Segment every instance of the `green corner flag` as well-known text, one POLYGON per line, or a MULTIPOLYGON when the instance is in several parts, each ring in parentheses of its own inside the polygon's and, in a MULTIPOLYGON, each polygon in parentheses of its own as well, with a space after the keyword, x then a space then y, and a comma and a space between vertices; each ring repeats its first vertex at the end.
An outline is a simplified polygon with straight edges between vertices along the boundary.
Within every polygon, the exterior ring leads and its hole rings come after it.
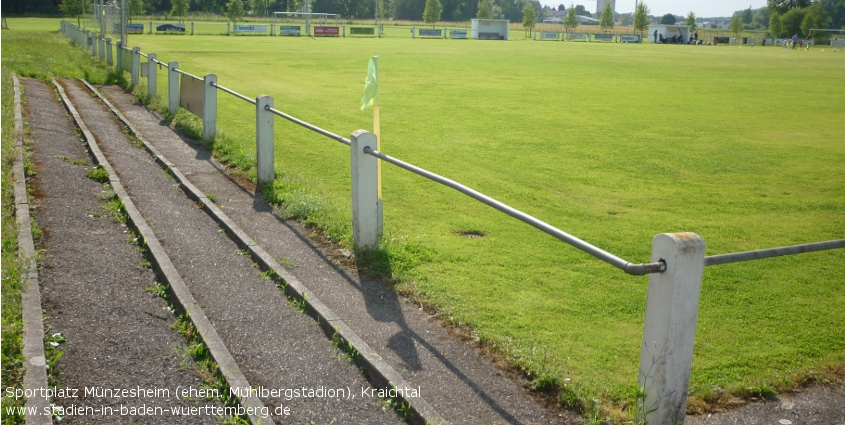
POLYGON ((374 106, 379 106, 378 56, 372 56, 369 61, 367 75, 365 81, 364 95, 361 101, 361 110, 364 110, 374 106))
MULTIPOLYGON (((381 151, 380 119, 379 112, 380 107, 379 90, 379 55, 370 57, 367 75, 365 81, 364 95, 361 101, 361 111, 373 107, 373 132, 376 136, 377 143, 376 150, 381 151)), ((382 195, 381 170, 381 161, 377 160, 377 197, 379 201, 379 205, 381 205, 382 195)))

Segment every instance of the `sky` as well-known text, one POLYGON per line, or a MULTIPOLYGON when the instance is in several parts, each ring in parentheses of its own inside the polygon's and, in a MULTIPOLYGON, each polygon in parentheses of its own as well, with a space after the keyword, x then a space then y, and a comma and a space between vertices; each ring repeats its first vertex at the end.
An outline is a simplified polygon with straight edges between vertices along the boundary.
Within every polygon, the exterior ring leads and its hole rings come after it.
MULTIPOLYGON (((747 9, 750 5, 753 11, 766 6, 766 0, 642 0, 648 7, 652 16, 661 16, 670 12, 675 15, 686 16, 691 10, 698 17, 730 17, 735 11, 747 9)), ((552 7, 557 7, 560 3, 567 7, 571 4, 582 5, 592 13, 596 11, 596 0, 540 0, 542 4, 552 7)), ((616 13, 626 13, 633 12, 635 5, 635 0, 616 0, 616 13)))

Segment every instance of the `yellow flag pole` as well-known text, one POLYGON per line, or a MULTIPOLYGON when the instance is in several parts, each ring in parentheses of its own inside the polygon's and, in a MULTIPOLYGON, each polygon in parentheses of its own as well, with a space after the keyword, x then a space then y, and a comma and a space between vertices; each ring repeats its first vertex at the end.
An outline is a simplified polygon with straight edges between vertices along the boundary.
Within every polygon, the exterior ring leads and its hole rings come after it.
MULTIPOLYGON (((373 109, 374 113, 374 133, 377 138, 377 145, 376 150, 381 151, 380 119, 379 114, 380 104, 379 89, 377 84, 376 93, 376 101, 373 109)), ((379 203, 381 203, 382 197, 381 160, 377 159, 377 198, 379 203)), ((373 56, 376 74, 376 81, 378 81, 380 86, 379 75, 379 56, 373 56)))

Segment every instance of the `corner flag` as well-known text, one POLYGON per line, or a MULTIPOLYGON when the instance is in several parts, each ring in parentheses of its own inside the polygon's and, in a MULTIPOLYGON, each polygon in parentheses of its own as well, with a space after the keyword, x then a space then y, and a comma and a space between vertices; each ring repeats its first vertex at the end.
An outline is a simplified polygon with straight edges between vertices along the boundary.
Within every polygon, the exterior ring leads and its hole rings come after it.
MULTIPOLYGON (((379 89, 379 55, 371 57, 368 64, 368 70, 365 82, 364 95, 361 101, 361 111, 373 106, 373 115, 374 119, 373 132, 376 136, 377 140, 376 150, 380 151, 381 138, 380 133, 380 127, 379 110, 380 106, 379 89)), ((381 170, 381 161, 377 160, 377 182, 378 180, 377 195, 379 205, 381 205, 382 195, 381 170)))
POLYGON ((364 95, 361 101, 361 110, 364 110, 374 106, 379 107, 378 57, 377 55, 370 58, 368 66, 368 72, 365 81, 364 95))

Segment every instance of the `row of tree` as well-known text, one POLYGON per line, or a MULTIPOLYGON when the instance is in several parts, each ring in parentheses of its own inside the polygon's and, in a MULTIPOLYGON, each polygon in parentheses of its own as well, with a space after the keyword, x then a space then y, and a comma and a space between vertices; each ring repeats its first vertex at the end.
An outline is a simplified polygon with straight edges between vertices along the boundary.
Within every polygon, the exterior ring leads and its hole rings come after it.
MULTIPOLYGON (((845 0, 818 0, 814 1, 806 0, 768 0, 767 7, 752 11, 751 8, 735 12, 731 19, 729 26, 730 31, 737 34, 745 30, 763 30, 775 37, 789 37, 796 34, 803 38, 810 35, 811 29, 840 29, 845 30, 845 0)), ((823 39, 828 37, 829 33, 819 32, 811 35, 823 39)))
MULTIPOLYGON (((423 20, 427 22, 450 21, 465 21, 473 17, 522 21, 525 28, 533 28, 546 14, 539 0, 310 0, 311 11, 339 14, 342 18, 357 19, 370 19, 423 20)), ((731 19, 730 30, 736 34, 745 30, 767 30, 773 36, 789 36, 796 33, 803 37, 809 35, 810 29, 821 28, 845 28, 845 0, 767 0, 767 7, 754 10, 750 8, 736 12, 731 19)), ((305 0, 125 0, 130 7, 130 15, 161 14, 183 17, 192 12, 203 12, 228 16, 232 20, 238 20, 246 14, 269 17, 273 11, 300 11, 305 9, 305 0)), ((94 4, 94 0, 2 0, 3 14, 54 14, 60 11, 71 17, 79 16, 87 4, 89 11, 94 4)), ((637 31, 643 32, 651 22, 648 7, 640 1, 632 17, 626 15, 622 25, 633 25, 637 31)), ((567 32, 578 26, 577 15, 592 16, 582 5, 570 5, 567 9, 562 3, 556 10, 567 11, 562 23, 567 32)), ((601 12, 600 25, 604 32, 614 27, 613 11, 607 7, 601 12)), ((665 24, 676 24, 679 18, 671 14, 665 14, 659 21, 665 24)), ((696 27, 695 14, 691 11, 684 21, 685 25, 696 27)))

